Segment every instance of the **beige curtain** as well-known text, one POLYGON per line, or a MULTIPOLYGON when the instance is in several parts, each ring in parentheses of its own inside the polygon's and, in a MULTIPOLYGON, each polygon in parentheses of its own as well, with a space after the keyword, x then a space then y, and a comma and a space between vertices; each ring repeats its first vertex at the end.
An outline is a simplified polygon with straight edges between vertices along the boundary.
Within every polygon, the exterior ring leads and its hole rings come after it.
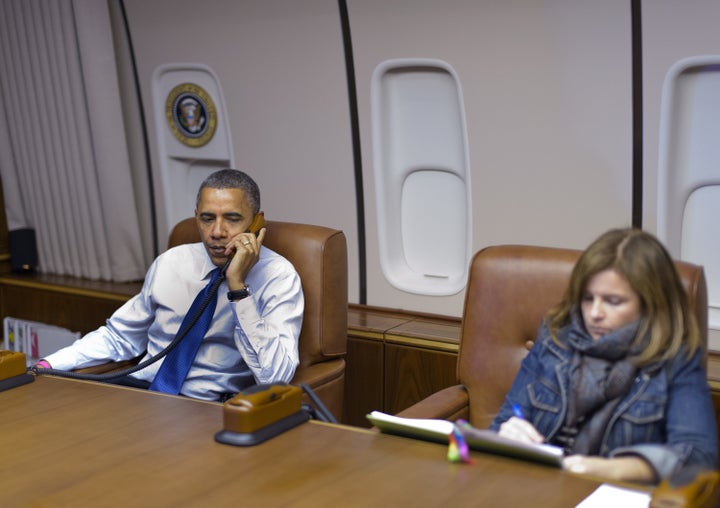
POLYGON ((0 166, 9 230, 30 226, 36 230, 41 272, 117 281, 137 280, 143 277, 148 262, 143 255, 122 118, 107 2, 103 0, 0 0, 0 166))

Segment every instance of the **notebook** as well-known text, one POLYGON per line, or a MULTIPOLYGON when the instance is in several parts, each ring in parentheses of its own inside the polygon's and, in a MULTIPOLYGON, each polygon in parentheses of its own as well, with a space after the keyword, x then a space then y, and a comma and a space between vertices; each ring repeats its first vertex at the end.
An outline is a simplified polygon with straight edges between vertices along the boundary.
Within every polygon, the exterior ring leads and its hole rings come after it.
MULTIPOLYGON (((557 467, 561 466, 563 455, 563 449, 554 445, 525 443, 503 437, 491 430, 474 428, 468 425, 463 425, 458 428, 470 448, 477 451, 496 454, 540 463, 557 467)), ((378 411, 374 411, 367 415, 368 420, 382 432, 446 444, 449 442, 449 436, 453 431, 455 424, 447 420, 435 419, 419 419, 398 417, 378 411)))

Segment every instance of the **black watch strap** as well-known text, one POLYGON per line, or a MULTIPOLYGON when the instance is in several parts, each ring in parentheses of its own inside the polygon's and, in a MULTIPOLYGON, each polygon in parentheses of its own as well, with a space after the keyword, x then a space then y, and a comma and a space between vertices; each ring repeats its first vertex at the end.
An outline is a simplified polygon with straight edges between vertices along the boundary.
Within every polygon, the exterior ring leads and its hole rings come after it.
POLYGON ((229 301, 234 302, 239 301, 251 295, 250 287, 246 285, 246 286, 238 290, 231 290, 227 292, 227 297, 229 301))

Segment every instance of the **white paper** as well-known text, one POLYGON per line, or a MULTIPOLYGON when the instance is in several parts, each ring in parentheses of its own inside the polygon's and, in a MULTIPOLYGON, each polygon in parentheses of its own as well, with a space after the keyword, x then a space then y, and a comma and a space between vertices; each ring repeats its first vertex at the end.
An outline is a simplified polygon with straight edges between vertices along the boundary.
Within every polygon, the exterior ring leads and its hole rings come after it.
POLYGON ((385 422, 401 426, 410 426, 420 430, 425 430, 447 436, 453 432, 454 424, 450 421, 438 419, 413 419, 398 417, 378 411, 371 411, 370 416, 377 421, 385 422))
POLYGON ((646 492, 617 487, 612 485, 604 484, 599 487, 590 495, 581 502, 576 508, 604 508, 611 507, 634 508, 648 508, 651 500, 651 494, 646 492))

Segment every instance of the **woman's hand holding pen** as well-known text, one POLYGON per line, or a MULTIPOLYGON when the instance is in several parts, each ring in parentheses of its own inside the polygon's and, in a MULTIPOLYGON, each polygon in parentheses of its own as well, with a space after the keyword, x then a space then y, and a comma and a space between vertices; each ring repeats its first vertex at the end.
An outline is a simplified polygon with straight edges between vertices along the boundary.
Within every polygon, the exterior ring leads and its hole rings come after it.
MULTIPOLYGON (((592 475, 617 480, 624 480, 642 482, 650 482, 657 481, 654 471, 650 465, 640 457, 630 456, 612 458, 594 457, 579 455, 571 455, 563 459, 562 466, 564 470, 577 474, 592 475)), ((498 435, 522 442, 531 443, 544 443, 544 438, 529 421, 524 418, 522 410, 519 405, 513 404, 513 411, 514 415, 499 427, 498 435)))
POLYGON ((535 428, 530 422, 524 419, 521 409, 517 405, 513 407, 515 415, 508 420, 501 424, 498 434, 504 437, 523 442, 532 443, 543 443, 545 439, 535 428))

